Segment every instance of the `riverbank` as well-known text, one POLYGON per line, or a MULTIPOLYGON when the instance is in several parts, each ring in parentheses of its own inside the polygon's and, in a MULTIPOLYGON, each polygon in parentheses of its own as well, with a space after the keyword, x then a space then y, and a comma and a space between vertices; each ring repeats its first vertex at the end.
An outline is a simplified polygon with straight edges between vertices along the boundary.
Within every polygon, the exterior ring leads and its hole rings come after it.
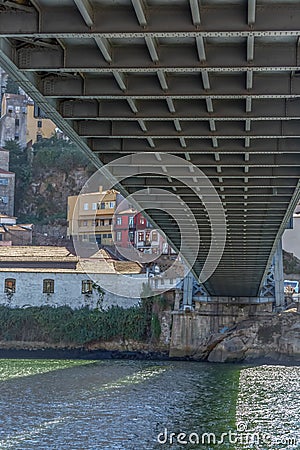
POLYGON ((169 352, 169 348, 157 348, 154 346, 141 343, 131 343, 128 349, 118 342, 98 343, 98 348, 89 349, 88 346, 81 347, 73 346, 65 344, 53 345, 41 342, 4 341, 0 341, 0 359, 56 359, 101 360, 114 360, 169 361, 189 361, 215 364, 216 363, 232 364, 261 365, 300 366, 300 358, 280 353, 269 353, 248 357, 241 357, 237 358, 233 348, 231 352, 227 352, 227 358, 205 358, 194 355, 192 356, 170 356, 169 352))
MULTIPOLYGON (((56 348, 36 348, 34 349, 0 348, 0 359, 28 359, 71 360, 124 360, 157 361, 188 361, 198 363, 205 363, 216 364, 214 362, 192 359, 189 357, 170 357, 168 352, 159 352, 151 351, 147 352, 137 351, 120 351, 116 350, 112 351, 106 350, 97 350, 89 351, 84 349, 56 348)), ((300 367, 300 360, 296 360, 293 358, 282 355, 281 359, 268 357, 259 357, 251 359, 251 361, 235 361, 234 364, 252 366, 270 365, 287 366, 293 366, 300 367)), ((224 363, 228 365, 233 363, 224 363)))
POLYGON ((176 360, 201 361, 215 363, 276 364, 293 365, 300 365, 300 314, 295 307, 278 314, 271 312, 258 312, 252 316, 241 311, 241 316, 234 317, 230 312, 225 316, 218 311, 192 311, 188 313, 181 311, 172 312, 170 308, 153 312, 152 308, 145 316, 145 310, 135 307, 132 311, 115 309, 104 312, 86 309, 75 311, 68 309, 56 309, 45 307, 21 310, 2 307, 0 317, 1 322, 0 333, 0 358, 84 359, 90 360, 95 359, 176 360), (234 319, 234 325, 225 327, 224 325, 234 319), (112 321, 117 318, 119 323, 111 327, 112 321), (14 318, 18 318, 17 322, 13 323, 14 318), (132 337, 133 330, 137 337, 132 337))
POLYGON ((45 342, 23 341, 0 341, 0 358, 39 358, 48 359, 85 359, 89 360, 108 359, 122 359, 145 360, 169 360, 169 348, 156 345, 133 341, 124 343, 119 341, 101 342, 79 346, 65 343, 53 344, 45 342))
POLYGON ((89 351, 84 349, 50 348, 44 348, 31 350, 29 349, 12 349, 0 349, 0 359, 69 359, 92 360, 160 360, 158 361, 166 360, 170 360, 168 353, 152 352, 126 351, 119 351, 97 350, 89 351))

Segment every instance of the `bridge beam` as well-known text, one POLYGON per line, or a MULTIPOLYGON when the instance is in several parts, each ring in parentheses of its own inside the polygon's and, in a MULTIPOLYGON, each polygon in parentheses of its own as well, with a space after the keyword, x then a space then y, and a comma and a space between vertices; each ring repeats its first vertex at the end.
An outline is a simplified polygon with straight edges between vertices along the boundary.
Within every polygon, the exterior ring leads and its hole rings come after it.
POLYGON ((183 282, 183 300, 182 302, 183 310, 185 306, 192 306, 195 302, 235 304, 250 304, 273 303, 275 310, 279 311, 285 306, 284 295, 284 282, 283 269, 282 246, 282 242, 280 238, 273 260, 273 261, 259 296, 255 297, 243 296, 212 296, 205 292, 204 287, 201 291, 201 287, 199 284, 201 295, 195 295, 195 278, 191 272, 186 276, 183 282))

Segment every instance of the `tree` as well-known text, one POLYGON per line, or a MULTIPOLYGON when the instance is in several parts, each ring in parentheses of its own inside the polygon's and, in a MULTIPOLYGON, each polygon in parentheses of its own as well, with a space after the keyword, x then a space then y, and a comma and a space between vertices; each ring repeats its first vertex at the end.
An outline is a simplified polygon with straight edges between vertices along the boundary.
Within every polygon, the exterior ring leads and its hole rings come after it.
POLYGON ((23 149, 16 141, 7 141, 5 147, 10 153, 10 170, 16 173, 16 184, 15 207, 16 214, 20 221, 30 222, 44 224, 49 224, 56 220, 60 221, 65 218, 66 200, 67 195, 75 195, 73 188, 77 188, 73 176, 72 171, 82 168, 88 176, 89 170, 89 160, 80 149, 74 144, 54 136, 49 139, 43 139, 35 143, 31 149, 23 149), (63 182, 64 184, 59 190, 54 186, 63 182))
POLYGON ((6 142, 4 148, 9 151, 10 164, 9 165, 10 170, 16 174, 16 184, 15 207, 16 212, 22 204, 23 200, 23 196, 28 186, 31 181, 31 177, 32 173, 30 164, 28 162, 27 150, 22 148, 18 142, 11 140, 6 142))
POLYGON ((4 148, 9 151, 10 165, 10 170, 14 172, 18 172, 21 168, 24 168, 24 166, 27 166, 27 153, 26 149, 23 149, 18 142, 11 140, 5 142, 5 144, 4 148))
POLYGON ((33 164, 35 169, 44 170, 54 169, 63 170, 65 167, 65 170, 69 171, 77 167, 88 167, 89 161, 85 154, 74 144, 72 142, 57 138, 55 135, 50 138, 48 139, 43 139, 37 142, 33 145, 34 155, 33 164))
POLYGON ((15 94, 19 94, 19 87, 17 83, 9 76, 8 75, 7 80, 5 90, 6 93, 15 94))

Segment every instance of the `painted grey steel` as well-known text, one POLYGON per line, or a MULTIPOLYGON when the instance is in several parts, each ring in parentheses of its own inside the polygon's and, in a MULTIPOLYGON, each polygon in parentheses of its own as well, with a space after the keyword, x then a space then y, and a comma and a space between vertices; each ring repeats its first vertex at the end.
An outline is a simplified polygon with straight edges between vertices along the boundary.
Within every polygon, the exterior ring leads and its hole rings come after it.
MULTIPOLYGON (((145 162, 149 152, 170 152, 196 165, 211 179, 221 198, 227 218, 227 239, 225 252, 218 268, 205 287, 212 297, 258 297, 279 240, 299 198, 300 145, 300 4, 298 0, 43 0, 6 1, 0 0, 0 65, 12 75, 40 106, 99 167, 126 154, 145 152, 145 162)), ((146 186, 168 189, 186 202, 195 214, 201 235, 201 250, 193 271, 199 274, 210 245, 210 225, 204 206, 198 203, 190 189, 166 173, 159 176, 137 176, 126 179, 119 188, 131 194, 146 186)), ((176 246, 181 246, 178 232, 172 220, 156 211, 151 211, 151 216, 167 233, 176 246)), ((187 186, 192 173, 186 173, 187 186)))
POLYGON ((275 305, 278 311, 279 310, 285 307, 284 289, 284 280, 283 261, 282 246, 282 242, 281 238, 278 242, 277 248, 274 257, 274 270, 275 292, 275 305))
POLYGON ((188 305, 188 306, 192 306, 193 293, 193 289, 194 277, 192 273, 190 272, 189 272, 183 281, 183 306, 188 305))

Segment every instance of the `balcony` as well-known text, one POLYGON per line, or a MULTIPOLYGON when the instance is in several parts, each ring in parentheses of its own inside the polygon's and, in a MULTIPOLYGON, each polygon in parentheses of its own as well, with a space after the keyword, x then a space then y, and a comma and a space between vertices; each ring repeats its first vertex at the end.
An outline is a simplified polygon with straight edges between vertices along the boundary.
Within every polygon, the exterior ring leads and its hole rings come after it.
POLYGON ((110 233, 112 232, 111 225, 105 225, 99 226, 90 225, 86 226, 80 226, 78 229, 79 233, 82 234, 97 232, 98 233, 110 233))
POLYGON ((110 225, 99 225, 94 227, 94 230, 98 232, 107 232, 111 233, 112 231, 112 226, 110 225))

